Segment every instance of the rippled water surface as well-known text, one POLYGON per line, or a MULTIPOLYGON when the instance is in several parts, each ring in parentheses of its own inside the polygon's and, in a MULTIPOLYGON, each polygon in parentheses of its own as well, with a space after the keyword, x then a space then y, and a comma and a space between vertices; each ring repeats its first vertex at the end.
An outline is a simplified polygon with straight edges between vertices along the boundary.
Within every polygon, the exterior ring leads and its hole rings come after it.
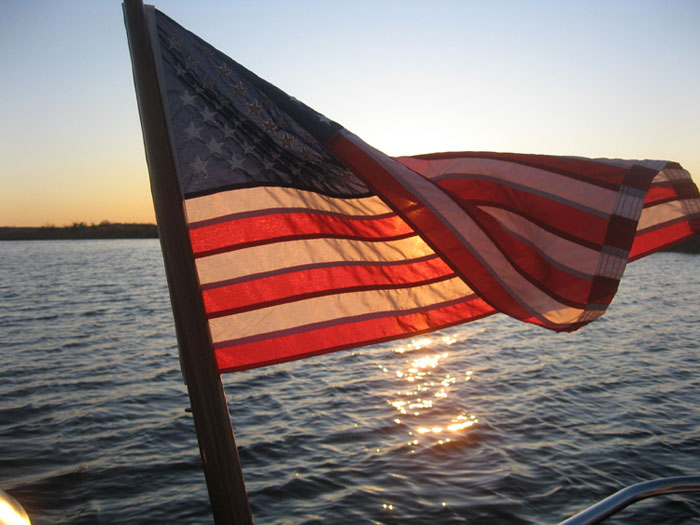
MULTIPOLYGON (((700 256, 662 253, 629 265, 611 310, 601 320, 573 334, 556 334, 497 316, 416 339, 341 352, 297 362, 223 376, 256 523, 556 523, 626 485, 665 476, 700 474, 700 365, 697 358, 700 329, 700 256)), ((181 376, 158 240, 0 242, 0 485, 24 504, 35 524, 72 523, 210 523, 211 518, 186 391, 181 376)), ((700 494, 656 498, 630 507, 609 523, 700 523, 700 494)))

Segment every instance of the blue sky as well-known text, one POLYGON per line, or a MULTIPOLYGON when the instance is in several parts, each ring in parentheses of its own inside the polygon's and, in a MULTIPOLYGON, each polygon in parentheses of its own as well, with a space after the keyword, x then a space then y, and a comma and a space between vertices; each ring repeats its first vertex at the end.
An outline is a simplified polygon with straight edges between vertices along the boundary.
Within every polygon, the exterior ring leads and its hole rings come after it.
MULTIPOLYGON (((397 155, 452 150, 510 151, 599 157, 658 158, 678 161, 698 179, 700 172, 700 2, 693 0, 470 2, 355 1, 351 2, 192 1, 155 1, 156 7, 248 68, 339 123, 388 154, 397 155)), ((75 221, 154 221, 147 172, 120 1, 57 1, 5 0, 0 6, 0 62, 2 66, 0 137, 0 225, 66 224, 75 221)))

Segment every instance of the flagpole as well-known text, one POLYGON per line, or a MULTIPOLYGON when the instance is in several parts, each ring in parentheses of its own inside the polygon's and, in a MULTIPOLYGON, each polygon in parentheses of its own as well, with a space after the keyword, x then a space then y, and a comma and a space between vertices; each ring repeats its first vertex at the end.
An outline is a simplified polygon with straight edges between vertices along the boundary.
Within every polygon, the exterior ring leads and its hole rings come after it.
POLYGON ((200 292, 182 205, 183 200, 176 173, 173 154, 142 0, 124 0, 124 12, 138 104, 140 114, 154 205, 175 323, 182 371, 186 382, 214 519, 217 524, 249 524, 253 522, 227 404, 205 319, 204 308, 200 292))

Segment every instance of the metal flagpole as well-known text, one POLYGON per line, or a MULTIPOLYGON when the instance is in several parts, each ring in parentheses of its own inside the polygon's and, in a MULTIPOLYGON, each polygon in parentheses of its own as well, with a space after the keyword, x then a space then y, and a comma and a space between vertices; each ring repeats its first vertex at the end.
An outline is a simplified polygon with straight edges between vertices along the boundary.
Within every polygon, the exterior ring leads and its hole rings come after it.
POLYGON ((182 371, 186 382, 214 519, 217 524, 249 524, 253 522, 225 395, 213 353, 202 300, 200 293, 182 206, 183 200, 175 170, 175 166, 145 13, 142 0, 124 0, 124 12, 138 104, 143 132, 152 193, 175 323, 182 371))

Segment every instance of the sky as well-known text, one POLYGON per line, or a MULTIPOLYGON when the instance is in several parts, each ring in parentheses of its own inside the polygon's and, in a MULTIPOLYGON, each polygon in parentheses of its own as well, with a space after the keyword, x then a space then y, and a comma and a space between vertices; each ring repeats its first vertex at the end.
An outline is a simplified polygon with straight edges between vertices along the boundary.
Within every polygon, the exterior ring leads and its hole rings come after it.
MULTIPOLYGON (((157 8, 249 69, 392 156, 446 151, 495 151, 678 161, 700 181, 700 2, 696 0, 482 1, 465 0, 434 2, 403 0, 299 1, 212 1, 166 0, 153 2, 157 8)), ((0 226, 64 225, 76 222, 155 222, 121 5, 118 0, 2 0, 0 12, 0 226)))

